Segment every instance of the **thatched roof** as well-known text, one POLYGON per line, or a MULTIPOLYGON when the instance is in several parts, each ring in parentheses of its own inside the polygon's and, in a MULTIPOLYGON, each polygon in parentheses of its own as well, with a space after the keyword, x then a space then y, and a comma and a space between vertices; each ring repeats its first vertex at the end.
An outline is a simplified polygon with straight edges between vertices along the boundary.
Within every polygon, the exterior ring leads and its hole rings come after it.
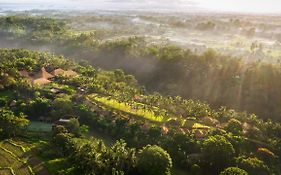
POLYGON ((54 76, 47 72, 45 68, 44 67, 42 68, 41 69, 34 77, 34 79, 38 79, 42 78, 47 79, 54 77, 54 76))
POLYGON ((243 131, 244 130, 248 130, 252 127, 249 123, 245 122, 242 124, 243 131))
POLYGON ((15 107, 17 103, 17 101, 16 100, 12 100, 9 105, 11 107, 15 107))
POLYGON ((30 77, 28 71, 24 70, 20 71, 19 72, 22 77, 30 78, 28 77, 30 77))
POLYGON ((197 139, 202 139, 206 137, 207 133, 203 131, 198 129, 199 130, 195 130, 194 135, 197 139))
POLYGON ((25 70, 21 70, 23 71, 19 71, 19 72, 21 76, 26 78, 32 81, 33 79, 29 74, 29 72, 25 70))
POLYGON ((205 124, 213 126, 217 126, 215 125, 219 124, 219 121, 213 118, 209 117, 205 117, 200 120, 205 124))
POLYGON ((167 127, 163 126, 162 128, 162 132, 163 134, 167 134, 169 131, 169 129, 167 127))

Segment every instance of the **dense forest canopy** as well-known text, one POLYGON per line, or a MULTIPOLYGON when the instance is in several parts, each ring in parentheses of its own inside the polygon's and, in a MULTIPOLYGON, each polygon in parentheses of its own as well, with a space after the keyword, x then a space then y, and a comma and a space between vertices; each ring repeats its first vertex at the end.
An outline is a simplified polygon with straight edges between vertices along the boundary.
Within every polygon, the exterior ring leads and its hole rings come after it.
POLYGON ((118 68, 122 69, 126 72, 134 75, 140 83, 146 87, 148 91, 157 91, 164 94, 176 96, 179 95, 185 98, 197 99, 208 102, 213 107, 218 108, 221 106, 226 106, 241 111, 245 111, 256 114, 260 117, 265 119, 280 120, 280 109, 277 107, 281 104, 280 77, 280 64, 268 63, 261 61, 253 61, 249 62, 242 58, 233 57, 221 54, 213 50, 208 50, 201 54, 172 45, 168 45, 152 44, 141 37, 132 37, 114 40, 105 40, 101 39, 105 34, 98 31, 94 32, 73 34, 68 28, 65 23, 55 19, 31 17, 13 17, 1 17, 1 28, 4 33, 10 37, 6 38, 8 43, 16 43, 16 45, 26 45, 32 48, 48 48, 54 52, 75 58, 78 60, 85 60, 94 65, 109 70, 118 68), (34 42, 30 46, 30 42, 34 42))
POLYGON ((14 137, 24 134, 28 120, 37 121, 44 116, 48 116, 48 120, 58 120, 62 115, 73 116, 79 116, 79 121, 72 118, 70 123, 64 127, 59 125, 54 128, 50 145, 44 145, 54 148, 53 156, 66 158, 72 173, 79 171, 88 174, 118 173, 131 174, 170 174, 172 166, 198 173, 227 173, 232 171, 252 174, 261 173, 265 174, 280 173, 280 137, 281 125, 278 123, 262 121, 255 116, 237 112, 223 107, 218 110, 212 109, 206 104, 198 101, 186 100, 180 97, 163 96, 158 93, 150 94, 141 87, 133 76, 127 75, 122 70, 108 71, 96 69, 82 62, 78 64, 63 57, 59 57, 45 53, 17 49, 9 50, 3 48, 0 52, 1 64, 1 94, 7 94, 1 98, 1 121, 5 122, 13 118, 10 125, 1 128, 1 138, 9 138, 12 128, 14 137), (73 77, 65 76, 59 76, 51 77, 49 84, 39 86, 31 83, 30 77, 41 71, 44 66, 44 71, 51 72, 59 69, 76 71, 78 76, 73 77), (103 141, 87 139, 85 132, 87 128, 94 132, 101 132, 116 139, 124 139, 109 147, 104 145, 103 141), (152 164, 153 160, 159 160, 152 164), (28 73, 28 77, 23 71, 28 73), (235 169, 230 167, 240 167, 235 169))

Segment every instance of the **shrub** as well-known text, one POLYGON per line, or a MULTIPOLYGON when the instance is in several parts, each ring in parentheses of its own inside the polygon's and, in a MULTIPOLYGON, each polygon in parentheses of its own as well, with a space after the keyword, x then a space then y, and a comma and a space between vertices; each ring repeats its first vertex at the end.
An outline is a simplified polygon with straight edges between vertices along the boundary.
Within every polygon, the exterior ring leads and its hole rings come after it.
POLYGON ((236 119, 230 119, 225 129, 228 131, 233 133, 234 134, 239 134, 241 133, 243 128, 242 129, 242 125, 240 121, 236 119))
POLYGON ((207 161, 217 169, 222 169, 228 166, 233 159, 233 158, 235 151, 232 144, 223 136, 217 135, 216 136, 212 136, 203 142, 203 149, 202 151, 206 161, 207 161))
POLYGON ((140 151, 137 162, 137 167, 140 173, 144 175, 170 175, 171 173, 172 164, 172 160, 169 154, 164 150, 160 147, 155 145, 156 146, 151 146, 149 145, 145 147, 140 151))
POLYGON ((0 108, 0 137, 8 137, 20 135, 26 128, 29 123, 29 120, 27 120, 25 115, 22 113, 18 114, 20 115, 15 115, 13 111, 12 111, 7 108, 0 108))
POLYGON ((248 174, 245 170, 235 167, 231 167, 227 168, 218 175, 248 175, 248 174))
POLYGON ((240 156, 242 157, 238 157, 237 160, 238 167, 243 169, 247 171, 249 174, 254 175, 258 174, 261 175, 268 175, 269 173, 269 169, 267 165, 261 160, 255 157, 250 157, 240 156))

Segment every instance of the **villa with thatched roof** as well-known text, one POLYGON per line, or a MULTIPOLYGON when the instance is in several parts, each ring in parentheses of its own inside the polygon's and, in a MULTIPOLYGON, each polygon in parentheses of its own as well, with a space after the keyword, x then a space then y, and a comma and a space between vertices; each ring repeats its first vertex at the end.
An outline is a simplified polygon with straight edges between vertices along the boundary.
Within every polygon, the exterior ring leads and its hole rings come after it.
POLYGON ((40 86, 48 84, 52 82, 52 81, 48 79, 50 79, 54 77, 62 75, 62 76, 69 77, 74 77, 78 75, 79 74, 72 70, 68 70, 66 71, 60 68, 53 70, 51 73, 47 72, 45 68, 43 66, 40 71, 36 74, 34 76, 30 76, 28 71, 24 70, 23 70, 19 72, 21 76, 29 79, 30 81, 31 79, 32 84, 40 86))
POLYGON ((19 72, 20 76, 27 78, 28 80, 32 82, 33 81, 33 77, 30 76, 28 71, 24 70, 20 71, 19 72))
POLYGON ((40 86, 45 85, 51 83, 51 81, 47 79, 53 78, 54 76, 47 72, 45 68, 43 67, 33 78, 33 83, 34 85, 38 85, 40 86))
POLYGON ((34 77, 34 79, 44 78, 47 79, 55 77, 54 76, 46 71, 46 70, 44 67, 42 68, 41 69, 34 77))

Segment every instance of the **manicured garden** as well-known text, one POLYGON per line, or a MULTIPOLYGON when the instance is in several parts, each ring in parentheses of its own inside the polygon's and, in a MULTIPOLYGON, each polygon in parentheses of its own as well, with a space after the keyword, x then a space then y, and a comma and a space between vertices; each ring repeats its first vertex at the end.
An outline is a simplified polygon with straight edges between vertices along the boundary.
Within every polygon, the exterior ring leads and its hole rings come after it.
POLYGON ((28 125, 28 131, 37 132, 51 132, 52 128, 52 124, 43 122, 33 121, 28 125))

